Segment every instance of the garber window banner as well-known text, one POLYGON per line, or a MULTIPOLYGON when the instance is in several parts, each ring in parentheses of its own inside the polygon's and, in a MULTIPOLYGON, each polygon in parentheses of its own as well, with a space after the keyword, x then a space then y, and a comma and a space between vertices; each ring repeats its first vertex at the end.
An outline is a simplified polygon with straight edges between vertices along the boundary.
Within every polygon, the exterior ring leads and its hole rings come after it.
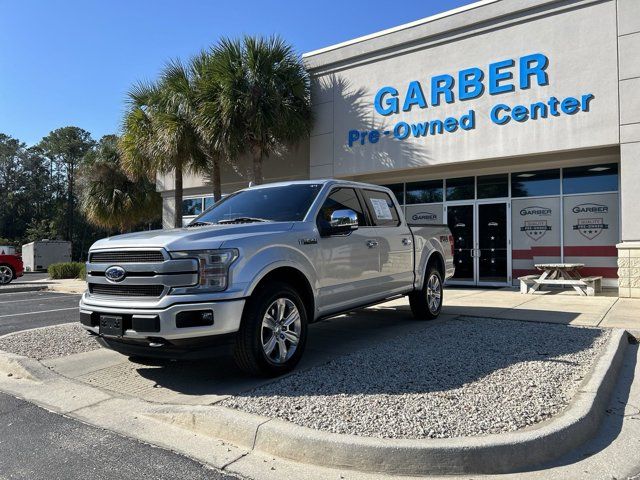
POLYGON ((561 258, 560 197, 550 197, 548 198, 521 198, 512 200, 512 241, 513 247, 512 254, 513 278, 537 272, 534 265, 540 263, 551 263, 560 262, 561 258))
POLYGON ((352 129, 347 132, 347 147, 377 143, 386 137, 402 140, 412 137, 421 137, 457 133, 475 129, 481 118, 498 125, 506 125, 513 122, 543 121, 555 117, 589 112, 591 103, 595 98, 594 94, 586 92, 562 98, 551 95, 525 105, 497 102, 487 111, 477 116, 474 108, 459 116, 437 118, 437 106, 476 99, 486 94, 494 96, 530 89, 532 85, 549 86, 550 80, 548 72, 549 58, 541 53, 534 53, 514 59, 506 59, 489 64, 485 69, 474 67, 463 69, 453 74, 440 74, 425 80, 412 79, 406 87, 384 86, 377 91, 373 100, 375 111, 383 117, 390 117, 405 112, 421 109, 426 112, 434 111, 423 121, 415 122, 397 121, 388 128, 365 130, 352 129))
POLYGON ((581 271, 582 275, 596 275, 611 278, 617 277, 617 246, 619 227, 618 194, 612 194, 564 196, 564 246, 565 262, 572 263, 584 263, 585 267, 581 271))

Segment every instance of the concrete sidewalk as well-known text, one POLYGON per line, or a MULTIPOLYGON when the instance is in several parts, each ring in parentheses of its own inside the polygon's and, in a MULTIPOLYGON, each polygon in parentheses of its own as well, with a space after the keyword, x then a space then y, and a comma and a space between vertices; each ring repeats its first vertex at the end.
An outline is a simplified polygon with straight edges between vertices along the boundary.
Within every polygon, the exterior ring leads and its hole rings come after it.
MULTIPOLYGON (((602 295, 590 297, 579 296, 572 290, 541 292, 534 294, 522 294, 515 288, 490 289, 472 288, 450 288, 445 288, 443 314, 557 323, 608 328, 623 328, 632 332, 640 332, 640 299, 618 298, 614 289, 604 290, 602 295)), ((374 307, 376 309, 409 309, 407 298, 402 298, 374 307)))
POLYGON ((0 294, 5 293, 14 293, 38 291, 44 290, 61 293, 74 294, 82 294, 87 289, 87 285, 84 280, 76 279, 64 279, 54 280, 48 278, 44 279, 30 280, 18 282, 13 282, 7 285, 0 286, 0 294))
POLYGON ((77 279, 62 279, 58 280, 47 280, 47 290, 60 293, 75 294, 80 294, 84 293, 87 289, 87 284, 85 280, 77 279))

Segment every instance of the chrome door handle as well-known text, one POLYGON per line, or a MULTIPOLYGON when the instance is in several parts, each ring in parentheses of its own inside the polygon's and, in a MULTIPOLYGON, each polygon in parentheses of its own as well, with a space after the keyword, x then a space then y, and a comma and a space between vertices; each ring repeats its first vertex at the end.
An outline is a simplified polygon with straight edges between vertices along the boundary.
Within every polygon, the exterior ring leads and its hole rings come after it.
POLYGON ((366 243, 367 247, 370 248, 374 248, 378 246, 378 241, 374 240, 367 240, 366 243))
POLYGON ((406 246, 411 245, 412 243, 411 239, 405 238, 402 239, 402 244, 406 246))

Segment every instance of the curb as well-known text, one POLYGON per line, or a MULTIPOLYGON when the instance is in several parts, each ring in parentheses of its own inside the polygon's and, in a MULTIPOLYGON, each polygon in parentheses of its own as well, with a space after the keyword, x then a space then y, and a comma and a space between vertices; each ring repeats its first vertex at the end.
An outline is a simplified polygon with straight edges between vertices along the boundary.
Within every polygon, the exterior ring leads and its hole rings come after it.
POLYGON ((34 359, 0 350, 0 373, 4 373, 6 376, 40 382, 53 377, 54 374, 38 361, 34 359))
POLYGON ((628 341, 628 333, 617 328, 612 333, 599 360, 565 411, 551 419, 527 430, 486 436, 443 439, 383 439, 325 432, 297 425, 278 419, 273 419, 219 406, 183 409, 165 407, 148 413, 151 418, 247 447, 251 450, 297 462, 332 468, 399 475, 495 474, 526 470, 557 458, 579 446, 596 433, 615 385, 628 341))
POLYGON ((244 448, 253 449, 257 432, 261 425, 272 420, 268 418, 223 407, 190 406, 192 407, 161 407, 153 408, 143 415, 149 418, 205 435, 218 438, 244 448))
POLYGON ((47 289, 47 284, 41 284, 39 285, 28 285, 22 286, 22 285, 15 287, 14 286, 8 287, 4 287, 0 288, 0 294, 17 293, 31 292, 35 291, 39 291, 47 289))

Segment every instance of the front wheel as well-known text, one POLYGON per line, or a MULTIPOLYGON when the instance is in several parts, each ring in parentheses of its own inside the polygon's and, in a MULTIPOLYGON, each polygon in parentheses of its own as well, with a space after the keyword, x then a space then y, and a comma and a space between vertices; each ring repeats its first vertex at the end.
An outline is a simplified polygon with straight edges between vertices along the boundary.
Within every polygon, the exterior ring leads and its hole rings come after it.
POLYGON ((11 267, 7 265, 0 265, 0 285, 8 284, 13 280, 14 276, 14 275, 13 271, 11 267))
POLYGON ((300 360, 306 343, 307 327, 307 313, 301 298, 295 289, 285 283, 273 282, 255 292, 245 306, 240 328, 237 335, 234 353, 234 359, 239 368, 252 375, 277 376, 292 370, 300 360))
POLYGON ((428 268, 426 277, 423 286, 421 290, 412 292, 409 296, 410 305, 414 318, 422 320, 434 319, 438 317, 442 308, 443 296, 443 283, 442 276, 438 269, 432 266, 428 268))

